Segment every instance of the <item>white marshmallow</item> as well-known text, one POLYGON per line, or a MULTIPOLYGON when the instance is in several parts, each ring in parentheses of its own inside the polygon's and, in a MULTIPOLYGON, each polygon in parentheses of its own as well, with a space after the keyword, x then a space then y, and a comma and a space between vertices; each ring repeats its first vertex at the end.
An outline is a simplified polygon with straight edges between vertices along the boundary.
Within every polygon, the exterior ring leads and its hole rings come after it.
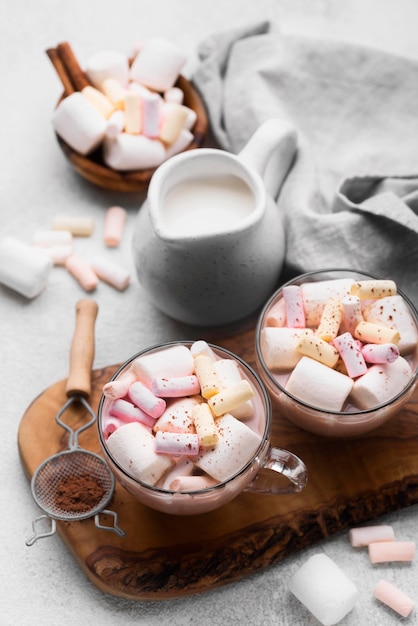
POLYGON ((360 527, 353 528, 349 530, 349 538, 350 542, 353 547, 361 547, 368 546, 371 542, 388 541, 394 541, 395 537, 393 528, 389 525, 384 525, 379 525, 360 527))
POLYGON ((390 363, 372 365, 364 375, 355 381, 350 397, 353 404, 364 410, 370 408, 380 405, 388 401, 402 391, 412 378, 413 374, 410 365, 403 357, 399 356, 394 362, 390 363))
POLYGON ((354 607, 359 595, 358 589, 334 561, 324 554, 316 554, 308 559, 289 581, 289 591, 325 626, 332 626, 342 620, 354 607))
POLYGON ((126 133, 122 133, 111 139, 106 137, 103 143, 103 158, 106 164, 114 170, 123 171, 139 170, 157 167, 165 160, 166 154, 164 146, 160 141, 146 137, 143 135, 133 135, 126 133))
POLYGON ((118 136, 124 130, 125 120, 125 116, 123 110, 115 110, 112 114, 107 121, 105 133, 106 137, 110 138, 114 138, 118 136))
POLYGON ((172 467, 173 463, 172 459, 167 455, 157 454, 154 449, 154 437, 147 427, 137 422, 131 422, 120 427, 111 435, 107 441, 107 445, 110 453, 119 465, 134 477, 150 485, 154 485, 160 480, 164 473, 172 467))
POLYGON ((29 299, 36 297, 45 289, 53 263, 49 255, 41 249, 26 244, 12 237, 5 237, 0 243, 0 282, 29 299))
POLYGON ((155 37, 145 42, 132 64, 130 73, 131 79, 157 91, 163 92, 169 89, 173 86, 186 62, 187 58, 186 54, 178 47, 170 42, 161 38, 155 37))
POLYGON ((122 87, 126 87, 129 79, 129 59, 123 54, 116 51, 103 51, 93 54, 88 60, 85 66, 87 76, 92 84, 97 88, 101 89, 103 81, 108 78, 112 78, 118 81, 122 87))
POLYGON ((82 155, 86 155, 99 146, 105 136, 106 126, 106 120, 88 100, 83 96, 81 92, 75 92, 61 101, 53 112, 52 121, 55 131, 69 146, 82 155))
POLYGON ((41 247, 66 246, 73 246, 73 237, 72 233, 68 230, 49 230, 37 229, 33 235, 32 241, 33 245, 41 247))
POLYGON ((407 305, 401 295, 395 295, 382 298, 375 301, 365 308, 363 312, 363 316, 366 321, 377 324, 383 324, 390 328, 398 331, 400 335, 400 339, 397 345, 401 354, 406 354, 412 351, 416 347, 418 340, 417 329, 412 316, 407 305))
POLYGON ((315 282, 307 282, 302 284, 301 287, 303 298, 306 322, 306 325, 310 327, 316 327, 319 325, 323 309, 327 301, 331 298, 342 298, 350 294, 350 290, 355 281, 349 278, 343 278, 339 279, 334 279, 315 282))
POLYGON ((136 376, 143 382, 150 387, 154 378, 162 377, 183 376, 194 374, 194 360, 190 350, 186 346, 178 344, 147 354, 137 357, 132 364, 132 368, 136 376))
POLYGON ((256 452, 261 442, 261 437, 242 422, 236 419, 231 414, 226 414, 216 420, 219 436, 218 443, 212 448, 207 449, 199 455, 195 464, 212 477, 221 482, 226 480, 242 469, 253 456, 256 452))
POLYGON ((317 408, 332 411, 341 411, 344 404, 353 386, 353 380, 347 376, 309 357, 304 356, 297 364, 290 375, 285 387, 288 392, 300 400, 317 408))
POLYGON ((128 287, 130 280, 130 275, 128 271, 106 258, 101 256, 96 256, 92 259, 90 264, 93 270, 99 278, 120 291, 124 290, 128 287))
POLYGON ((293 369, 302 357, 302 353, 295 349, 299 341, 306 333, 314 333, 309 329, 303 329, 269 326, 262 329, 260 337, 260 342, 262 354, 268 369, 283 370, 293 369))

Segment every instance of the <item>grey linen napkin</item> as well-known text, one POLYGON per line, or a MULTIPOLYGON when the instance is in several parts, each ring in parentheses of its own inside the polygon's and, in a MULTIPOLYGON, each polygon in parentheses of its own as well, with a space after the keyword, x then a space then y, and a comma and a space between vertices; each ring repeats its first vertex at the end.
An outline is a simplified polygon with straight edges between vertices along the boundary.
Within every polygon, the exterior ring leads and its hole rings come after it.
POLYGON ((213 35, 199 46, 199 64, 192 79, 205 101, 213 134, 219 146, 232 152, 239 152, 259 125, 273 116, 292 123, 298 132, 298 146, 294 161, 277 197, 278 209, 283 212, 287 241, 283 280, 301 272, 332 267, 357 269, 394 279, 402 290, 418 305, 418 62, 373 49, 335 41, 284 35, 266 22, 249 27, 213 35))

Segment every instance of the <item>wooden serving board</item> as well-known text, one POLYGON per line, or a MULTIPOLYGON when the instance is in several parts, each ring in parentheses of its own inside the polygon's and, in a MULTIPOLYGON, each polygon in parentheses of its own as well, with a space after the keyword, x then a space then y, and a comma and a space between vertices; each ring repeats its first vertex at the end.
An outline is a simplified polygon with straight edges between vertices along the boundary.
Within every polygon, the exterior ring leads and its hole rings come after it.
MULTIPOLYGON (((273 445, 289 449, 304 459, 309 471, 309 480, 304 492, 295 495, 275 496, 244 493, 217 511, 192 517, 178 517, 154 511, 140 504, 122 487, 117 484, 113 499, 108 507, 118 513, 120 526, 126 533, 125 538, 96 528, 93 519, 75 522, 57 522, 57 531, 89 579, 103 592, 135 600, 163 600, 200 592, 237 580, 283 559, 299 550, 335 533, 369 521, 381 515, 418 502, 418 392, 405 408, 392 422, 361 438, 341 440, 321 437, 303 431, 275 413, 272 437, 273 445)), ((18 443, 22 464, 29 479, 44 459, 67 447, 67 435, 55 422, 55 415, 65 402, 65 381, 60 381, 48 388, 29 406, 20 423, 18 443)), ((254 330, 212 342, 231 350, 254 366, 254 330)), ((113 365, 93 372, 90 405, 96 412, 102 388, 119 366, 113 365)), ((80 435, 81 447, 100 453, 97 431, 95 425, 80 435)), ((84 418, 81 407, 71 412, 69 422, 79 423, 84 418)))

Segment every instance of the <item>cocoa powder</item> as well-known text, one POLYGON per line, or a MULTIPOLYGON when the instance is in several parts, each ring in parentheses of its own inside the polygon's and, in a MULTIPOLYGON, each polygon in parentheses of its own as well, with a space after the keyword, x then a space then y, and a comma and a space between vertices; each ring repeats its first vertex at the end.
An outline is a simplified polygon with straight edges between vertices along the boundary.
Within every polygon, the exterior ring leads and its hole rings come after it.
POLYGON ((88 473, 84 473, 78 476, 63 477, 56 486, 56 493, 54 499, 56 507, 69 512, 79 513, 93 509, 98 506, 105 492, 105 488, 96 480, 92 478, 88 473))

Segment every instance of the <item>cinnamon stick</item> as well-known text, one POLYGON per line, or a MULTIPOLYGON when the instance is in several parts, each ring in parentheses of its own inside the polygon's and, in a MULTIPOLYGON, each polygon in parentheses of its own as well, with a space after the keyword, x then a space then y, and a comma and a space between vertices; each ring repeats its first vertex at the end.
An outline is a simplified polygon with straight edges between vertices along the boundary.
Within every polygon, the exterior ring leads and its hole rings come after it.
POLYGON ((69 42, 63 42, 58 44, 56 49, 60 59, 65 68, 68 75, 73 83, 75 90, 80 91, 90 84, 84 72, 80 66, 76 57, 73 52, 69 42))
POLYGON ((65 67, 56 49, 54 48, 50 48, 45 51, 47 55, 51 61, 63 86, 64 90, 64 97, 68 96, 76 90, 70 76, 69 76, 65 67))

